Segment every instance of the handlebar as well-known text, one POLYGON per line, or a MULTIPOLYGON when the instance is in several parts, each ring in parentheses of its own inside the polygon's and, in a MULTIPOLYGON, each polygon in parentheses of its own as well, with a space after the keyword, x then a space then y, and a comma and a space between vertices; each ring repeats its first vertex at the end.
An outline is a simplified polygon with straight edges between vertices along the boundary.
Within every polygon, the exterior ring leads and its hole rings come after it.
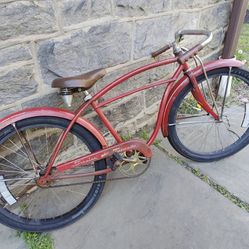
POLYGON ((177 32, 175 36, 177 42, 178 39, 178 43, 179 43, 184 35, 191 35, 206 36, 206 38, 200 43, 199 43, 185 53, 179 56, 178 61, 178 62, 182 64, 184 63, 192 57, 194 56, 208 44, 210 43, 213 37, 213 36, 212 32, 204 30, 184 30, 177 32))
POLYGON ((171 44, 168 44, 161 48, 151 53, 151 56, 154 58, 163 53, 164 52, 165 52, 170 49, 173 45, 173 43, 169 43, 171 44))
POLYGON ((185 35, 192 35, 197 36, 195 35, 202 36, 206 36, 206 38, 200 43, 199 43, 185 53, 180 55, 178 59, 179 63, 181 63, 181 64, 187 61, 187 60, 195 55, 201 50, 208 44, 210 43, 213 37, 213 36, 212 32, 205 30, 182 30, 175 33, 175 42, 168 44, 162 48, 152 53, 152 57, 155 57, 166 51, 172 47, 174 48, 174 50, 181 50, 178 46, 178 45, 181 41, 185 35))
POLYGON ((207 43, 202 46, 206 46, 212 39, 212 32, 205 30, 181 30, 175 33, 175 38, 176 42, 178 42, 179 43, 183 37, 183 36, 187 35, 196 36, 204 36, 208 37, 201 43, 205 42, 207 43))

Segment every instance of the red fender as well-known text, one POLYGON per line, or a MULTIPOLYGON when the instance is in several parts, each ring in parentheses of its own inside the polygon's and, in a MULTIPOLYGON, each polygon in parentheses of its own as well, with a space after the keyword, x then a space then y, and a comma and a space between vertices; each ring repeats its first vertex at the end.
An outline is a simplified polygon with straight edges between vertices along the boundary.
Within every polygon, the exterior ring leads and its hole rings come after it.
MULTIPOLYGON (((162 133, 164 137, 168 136, 168 116, 173 103, 176 98, 181 91, 190 83, 189 79, 185 74, 175 85, 172 89, 169 95, 164 111, 163 118, 161 126, 162 133)), ((240 61, 233 59, 222 59, 214 61, 204 64, 204 66, 207 72, 211 70, 226 67, 241 67, 245 64, 240 61)), ((202 68, 203 67, 199 66, 191 70, 195 77, 197 77, 204 73, 203 72, 202 68)))
MULTIPOLYGON (((73 119, 75 115, 74 113, 64 109, 49 107, 41 107, 39 108, 31 108, 16 112, 9 115, 0 120, 0 129, 2 129, 7 126, 18 121, 29 118, 33 117, 44 116, 58 117, 63 118, 68 120, 72 120, 73 119)), ((87 120, 81 117, 79 117, 76 122, 78 124, 82 126, 92 133, 98 140, 103 147, 107 147, 107 142, 103 136, 94 125, 87 120)))

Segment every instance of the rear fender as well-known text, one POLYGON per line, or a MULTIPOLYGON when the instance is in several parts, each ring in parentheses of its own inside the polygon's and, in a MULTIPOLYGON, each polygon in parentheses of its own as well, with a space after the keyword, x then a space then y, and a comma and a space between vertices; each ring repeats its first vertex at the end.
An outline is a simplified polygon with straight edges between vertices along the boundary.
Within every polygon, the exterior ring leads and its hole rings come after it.
MULTIPOLYGON (((169 99, 167 101, 164 111, 163 118, 161 126, 162 133, 164 137, 168 136, 168 125, 169 113, 173 103, 178 95, 190 82, 189 78, 185 75, 184 75, 175 85, 172 89, 169 95, 169 99)), ((204 64, 204 66, 207 72, 212 70, 215 69, 226 67, 241 67, 245 64, 240 61, 233 59, 220 59, 215 61, 204 64)), ((195 77, 197 77, 203 74, 202 66, 198 66, 192 70, 192 74, 193 73, 195 77)))
MULTIPOLYGON (((0 129, 2 129, 14 123, 24 119, 41 116, 46 116, 63 118, 69 120, 69 121, 73 119, 75 115, 74 113, 64 109, 49 107, 41 107, 39 108, 32 108, 13 113, 7 116, 0 120, 0 129)), ((98 140, 102 146, 103 147, 107 147, 107 143, 104 137, 103 136, 94 125, 87 120, 81 117, 79 117, 76 122, 76 123, 85 128, 93 134, 98 140)))

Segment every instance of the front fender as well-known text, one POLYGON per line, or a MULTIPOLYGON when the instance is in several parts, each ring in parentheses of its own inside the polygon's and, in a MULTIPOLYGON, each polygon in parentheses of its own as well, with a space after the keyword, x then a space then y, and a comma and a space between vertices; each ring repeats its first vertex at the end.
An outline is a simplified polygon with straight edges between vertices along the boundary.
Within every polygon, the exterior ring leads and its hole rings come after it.
MULTIPOLYGON (((190 83, 189 78, 185 75, 180 79, 178 81, 172 89, 170 93, 165 107, 164 110, 163 118, 161 126, 162 133, 164 137, 168 136, 168 120, 169 116, 168 116, 173 103, 176 98, 181 91, 190 83)), ((229 67, 241 67, 245 64, 240 61, 233 59, 221 59, 214 61, 204 64, 204 66, 207 72, 211 70, 220 68, 229 67)), ((192 74, 193 73, 195 77, 197 77, 203 74, 202 66, 198 66, 192 70, 192 74)))
MULTIPOLYGON (((2 129, 8 126, 9 125, 21 120, 34 117, 43 116, 47 116, 65 118, 63 119, 71 120, 73 119, 75 115, 74 113, 64 109, 49 107, 39 107, 37 108, 31 108, 16 112, 9 115, 0 120, 0 129, 2 129)), ((107 143, 104 137, 103 136, 94 125, 87 120, 81 117, 79 117, 76 122, 78 124, 82 126, 92 133, 98 140, 102 146, 102 147, 106 147, 107 143)))

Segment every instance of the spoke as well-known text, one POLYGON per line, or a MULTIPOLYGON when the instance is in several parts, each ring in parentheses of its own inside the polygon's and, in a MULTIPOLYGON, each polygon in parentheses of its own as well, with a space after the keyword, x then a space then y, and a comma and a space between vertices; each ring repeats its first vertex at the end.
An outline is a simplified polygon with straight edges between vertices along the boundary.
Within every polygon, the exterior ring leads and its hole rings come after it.
POLYGON ((30 151, 35 161, 34 161, 30 158, 32 161, 33 162, 35 162, 39 167, 40 164, 37 158, 34 153, 31 145, 28 138, 28 130, 25 131, 27 136, 26 137, 24 133, 23 136, 25 141, 28 145, 30 151))
MULTIPOLYGON (((17 169, 17 167, 13 167, 11 166, 0 162, 0 165, 11 169, 17 169)), ((16 171, 25 172, 22 168, 21 170, 19 169, 16 171)), ((3 171, 5 170, 3 169, 2 169, 3 171)), ((1 156, 0 155, 0 157, 1 157, 1 156)), ((33 170, 33 169, 32 168, 32 170, 33 170)))
POLYGON ((29 195, 29 199, 28 203, 24 203, 25 206, 22 208, 21 209, 18 214, 18 215, 22 213, 26 215, 24 216, 28 216, 28 218, 31 218, 30 213, 32 212, 27 212, 29 213, 25 214, 26 210, 28 211, 30 210, 28 210, 30 206, 33 201, 34 197, 34 195, 30 196, 29 195))
MULTIPOLYGON (((60 133, 60 130, 58 133, 60 134, 57 134, 57 138, 55 139, 54 140, 53 146, 51 146, 52 148, 51 152, 48 152, 48 158, 46 163, 47 163, 49 162, 52 155, 54 151, 54 149, 59 138, 62 134, 64 131, 63 129, 60 133)), ((59 158, 61 155, 61 154, 60 152, 57 156, 55 163, 56 164, 58 162, 59 158)), ((43 148, 46 146, 45 144, 43 148)))
POLYGON ((56 198, 59 202, 63 203, 66 201, 63 201, 59 195, 55 192, 53 188, 49 189, 51 190, 51 192, 56 198))
MULTIPOLYGON (((0 159, 1 158, 5 160, 15 167, 16 168, 24 172, 26 171, 24 170, 10 161, 4 157, 0 155, 0 159)), ((7 167, 12 168, 10 166, 7 167)))
MULTIPOLYGON (((12 170, 4 170, 0 169, 0 172, 15 173, 24 174, 23 172, 18 170, 19 171, 15 170, 11 171, 12 170)), ((32 168, 32 170, 33 170, 33 169, 32 168)))
POLYGON ((220 134, 219 127, 216 126, 217 131, 219 140, 222 147, 222 149, 224 149, 221 139, 220 134))
POLYGON ((35 181, 34 177, 17 177, 13 178, 5 178, 2 180, 0 181, 6 182, 7 182, 7 183, 9 187, 9 188, 13 188, 17 185, 26 185, 30 183, 31 181, 35 181))
POLYGON ((26 156, 28 155, 20 148, 22 147, 20 147, 10 139, 7 140, 9 141, 19 150, 26 156))
MULTIPOLYGON (((187 142, 188 141, 190 137, 192 139, 193 136, 192 135, 195 131, 196 130, 191 130, 190 132, 189 130, 186 138, 187 142)), ((179 129, 176 125, 176 129, 179 131, 185 130, 183 129, 182 129, 181 125, 179 129)), ((179 132, 179 134, 180 134, 180 133, 179 132)))
MULTIPOLYGON (((12 185, 10 186, 12 187, 15 186, 13 187, 20 186, 27 186, 31 185, 32 181, 27 182, 29 183, 15 183, 12 185)), ((35 180, 33 183, 35 184, 35 180)), ((33 179, 32 178, 32 180, 33 180, 33 179)))
POLYGON ((200 150, 202 147, 204 152, 205 150, 205 149, 207 142, 206 144, 207 137, 211 128, 213 125, 213 123, 211 126, 207 126, 206 128, 206 132, 204 137, 204 141, 201 141, 201 143, 200 150))
MULTIPOLYGON (((13 150, 1 144, 0 146, 18 155, 23 158, 28 159, 30 159, 28 157, 16 152, 16 151, 13 150)), ((33 163, 35 163, 38 165, 40 165, 36 163, 38 162, 36 162, 32 160, 33 163)))
POLYGON ((2 180, 0 180, 0 182, 16 181, 19 180, 33 180, 35 179, 30 177, 28 178, 7 178, 6 180, 6 178, 2 180))
MULTIPOLYGON (((18 199, 19 198, 26 194, 30 194, 30 192, 35 186, 37 190, 38 188, 38 187, 34 182, 33 184, 23 185, 27 187, 25 187, 19 190, 15 195, 18 199)), ((34 192, 33 190, 32 192, 34 192)))
POLYGON ((24 142, 22 140, 21 134, 23 133, 19 132, 14 122, 12 125, 14 128, 17 134, 19 139, 25 150, 27 154, 29 160, 31 164, 35 171, 38 169, 33 165, 30 155, 29 154, 29 152, 27 148, 26 149, 24 142))
POLYGON ((196 142, 196 141, 200 139, 200 136, 195 136, 194 139, 191 135, 190 137, 192 137, 192 139, 186 139, 187 141, 186 140, 186 145, 190 146, 196 142), (190 143, 187 142, 188 140, 189 142, 190 143))

